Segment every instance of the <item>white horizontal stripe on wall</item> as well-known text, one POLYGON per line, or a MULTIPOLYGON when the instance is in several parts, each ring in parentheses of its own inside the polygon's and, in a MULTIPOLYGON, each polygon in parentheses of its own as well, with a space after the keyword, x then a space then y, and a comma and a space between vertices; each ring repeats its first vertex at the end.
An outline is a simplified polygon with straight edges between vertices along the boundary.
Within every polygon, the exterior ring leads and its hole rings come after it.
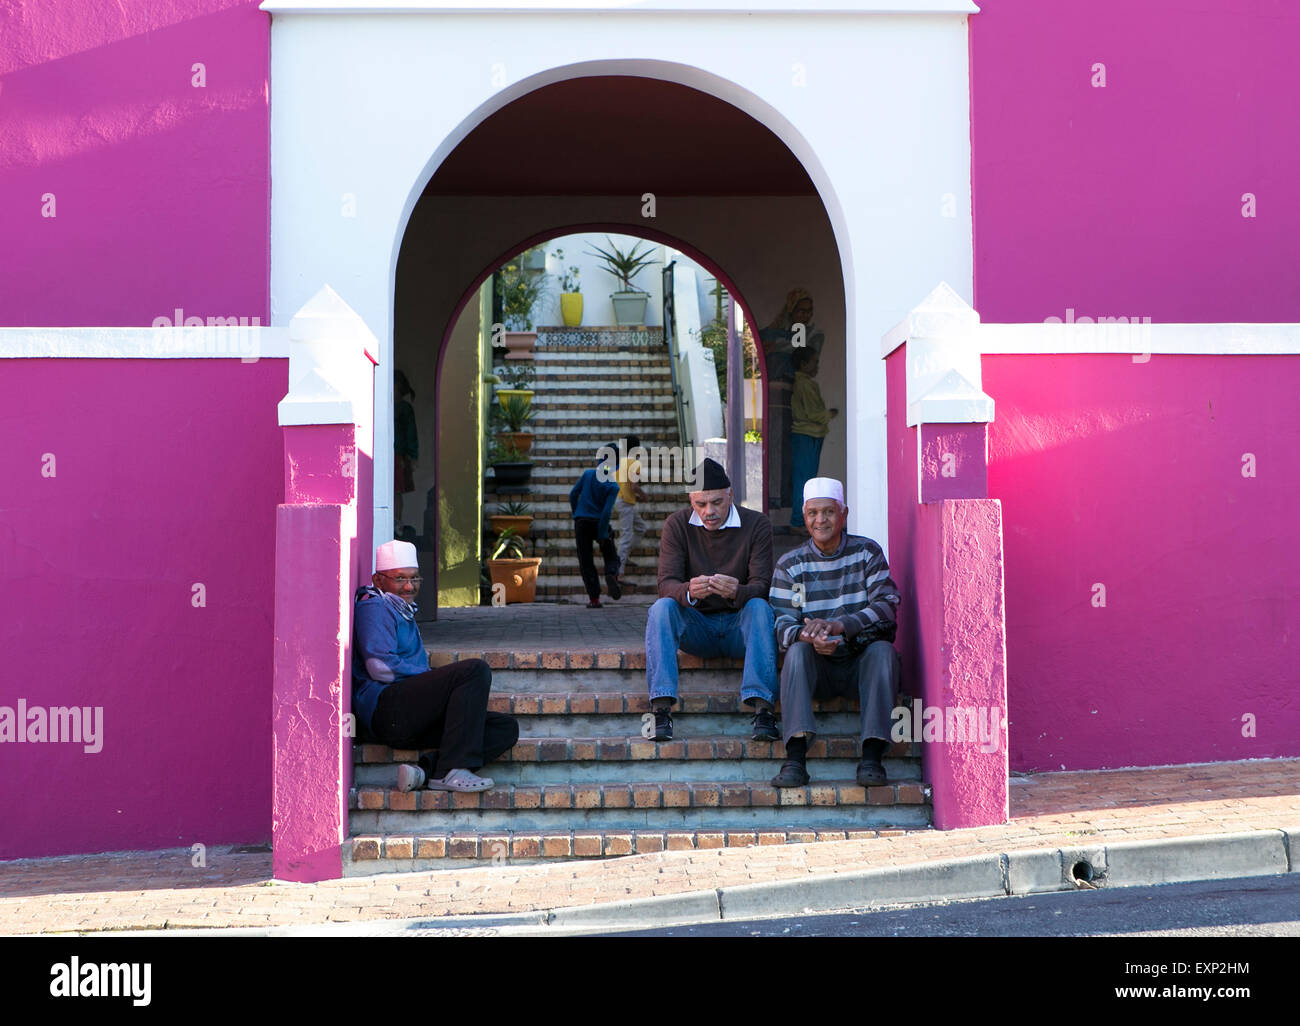
POLYGON ((1130 354, 1197 355, 1300 355, 1300 324, 1232 323, 1147 323, 1135 317, 1125 318, 1127 324, 1110 317, 1107 323, 1091 323, 1091 317, 1082 324, 1073 319, 1073 311, 1067 311, 1060 323, 980 324, 973 336, 981 354, 1130 354))
POLYGON ((38 359, 43 358, 90 359, 158 359, 233 358, 251 362, 264 358, 287 358, 289 354, 289 328, 236 323, 183 327, 112 327, 38 328, 0 327, 0 358, 38 359))

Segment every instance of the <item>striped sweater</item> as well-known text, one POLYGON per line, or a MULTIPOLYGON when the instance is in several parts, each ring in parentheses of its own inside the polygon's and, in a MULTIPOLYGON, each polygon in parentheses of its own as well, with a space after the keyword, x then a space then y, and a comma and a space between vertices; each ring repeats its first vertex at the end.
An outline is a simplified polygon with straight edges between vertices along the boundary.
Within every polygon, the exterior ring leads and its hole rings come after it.
POLYGON ((881 548, 871 539, 846 533, 838 550, 832 556, 821 553, 811 539, 781 557, 775 565, 769 599, 775 614, 775 633, 780 649, 785 650, 795 642, 805 620, 821 618, 843 622, 846 640, 856 648, 882 636, 892 641, 897 609, 901 600, 881 548))

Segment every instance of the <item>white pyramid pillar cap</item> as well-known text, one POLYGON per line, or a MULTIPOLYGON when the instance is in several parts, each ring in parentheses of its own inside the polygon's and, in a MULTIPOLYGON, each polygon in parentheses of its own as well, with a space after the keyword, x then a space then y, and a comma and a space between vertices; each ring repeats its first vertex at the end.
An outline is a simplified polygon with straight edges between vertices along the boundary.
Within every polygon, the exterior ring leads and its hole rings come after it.
POLYGON ((957 339, 975 333, 980 323, 979 315, 962 297, 945 282, 941 282, 893 328, 882 339, 882 358, 887 356, 905 342, 916 339, 935 338, 957 339))

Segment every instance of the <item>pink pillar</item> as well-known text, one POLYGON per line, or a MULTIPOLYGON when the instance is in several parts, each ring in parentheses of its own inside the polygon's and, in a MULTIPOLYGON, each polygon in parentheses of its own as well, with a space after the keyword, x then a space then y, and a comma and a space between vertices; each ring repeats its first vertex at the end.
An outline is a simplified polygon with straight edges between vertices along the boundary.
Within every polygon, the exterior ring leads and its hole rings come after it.
POLYGON ((374 339, 356 316, 327 286, 291 321, 290 388, 278 411, 284 434, 285 502, 277 508, 275 625, 274 638, 272 839, 274 877, 301 882, 338 878, 342 875, 342 846, 348 831, 347 797, 351 784, 351 744, 356 732, 351 714, 351 621, 354 589, 370 575, 374 339))
POLYGON ((903 662, 904 690, 912 697, 903 724, 922 742, 925 779, 931 786, 935 826, 942 829, 1002 823, 1008 818, 1008 767, 1005 634, 1001 506, 987 496, 987 424, 992 418, 992 401, 980 390, 978 349, 974 337, 979 318, 951 290, 942 285, 885 339, 890 569, 903 597, 897 642, 903 662))

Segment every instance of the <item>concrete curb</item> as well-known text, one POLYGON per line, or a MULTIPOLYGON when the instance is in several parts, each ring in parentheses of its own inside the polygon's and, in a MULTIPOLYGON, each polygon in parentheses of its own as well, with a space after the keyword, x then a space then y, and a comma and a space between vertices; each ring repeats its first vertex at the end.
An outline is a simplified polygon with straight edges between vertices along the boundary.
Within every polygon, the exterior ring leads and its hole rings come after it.
MULTIPOLYGON (((530 936, 656 929, 672 926, 784 916, 849 908, 881 908, 893 905, 1013 896, 1089 888, 1098 889, 1300 873, 1300 824, 1275 829, 1111 843, 1086 847, 1026 849, 833 874, 522 913, 388 920, 240 930, 254 936, 365 936, 426 933, 490 936, 530 936)), ((164 934, 211 934, 213 930, 169 931, 164 934)))

